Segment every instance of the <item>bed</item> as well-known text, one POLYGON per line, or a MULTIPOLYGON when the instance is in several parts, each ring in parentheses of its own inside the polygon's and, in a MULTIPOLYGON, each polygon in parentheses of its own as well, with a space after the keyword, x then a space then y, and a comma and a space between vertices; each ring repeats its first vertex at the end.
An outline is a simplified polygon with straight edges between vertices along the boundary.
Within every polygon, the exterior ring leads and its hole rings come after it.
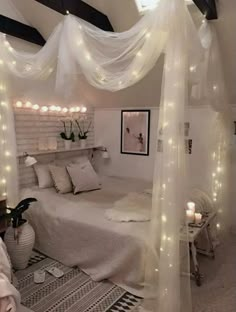
POLYGON ((117 222, 109 221, 105 216, 105 211, 113 206, 114 202, 122 198, 131 192, 141 192, 145 189, 150 188, 151 184, 146 182, 134 179, 127 179, 115 177, 102 177, 102 189, 90 192, 74 195, 71 193, 63 195, 57 194, 54 188, 44 189, 40 189, 36 187, 29 188, 22 190, 22 197, 34 197, 38 199, 38 203, 36 203, 27 211, 26 216, 29 221, 34 228, 36 233, 36 249, 50 257, 55 259, 68 266, 77 266, 86 273, 95 281, 99 281, 107 279, 120 286, 135 295, 145 297, 143 289, 144 259, 148 246, 146 242, 149 222, 117 222))

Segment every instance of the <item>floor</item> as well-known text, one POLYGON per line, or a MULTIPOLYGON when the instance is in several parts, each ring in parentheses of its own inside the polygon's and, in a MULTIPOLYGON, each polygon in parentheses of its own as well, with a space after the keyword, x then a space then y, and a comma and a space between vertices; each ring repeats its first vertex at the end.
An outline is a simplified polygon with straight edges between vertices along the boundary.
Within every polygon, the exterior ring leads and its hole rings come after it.
POLYGON ((216 250, 216 256, 215 260, 199 255, 199 260, 201 272, 204 277, 202 287, 197 287, 193 280, 192 282, 193 312, 236 312, 236 235, 227 237, 223 244, 219 245, 216 250))
POLYGON ((236 312, 236 235, 231 235, 225 240, 224 244, 221 244, 216 250, 216 256, 215 260, 203 256, 199 256, 199 260, 201 272, 204 276, 203 285, 199 288, 192 282, 193 308, 194 312, 236 312))

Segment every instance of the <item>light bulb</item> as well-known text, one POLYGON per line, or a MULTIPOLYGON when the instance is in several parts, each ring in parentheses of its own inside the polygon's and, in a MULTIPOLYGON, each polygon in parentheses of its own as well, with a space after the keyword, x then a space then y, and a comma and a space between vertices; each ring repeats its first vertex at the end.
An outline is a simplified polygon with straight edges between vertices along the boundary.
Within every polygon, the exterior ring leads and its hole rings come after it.
POLYGON ((31 108, 32 107, 32 103, 29 101, 28 100, 25 104, 26 109, 27 108, 31 108))
POLYGON ((16 65, 16 61, 12 61, 12 65, 16 65))
POLYGON ((196 70, 196 66, 192 65, 193 66, 190 66, 189 70, 191 71, 189 72, 194 72, 196 70))
POLYGON ((162 222, 164 222, 164 224, 167 220, 166 216, 164 215, 162 215, 162 222))
POLYGON ((59 112, 62 110, 60 106, 56 106, 56 111, 59 112))
POLYGON ((56 106, 55 105, 51 105, 49 108, 50 111, 55 111, 56 110, 56 106))
POLYGON ((1 106, 6 106, 6 102, 5 101, 1 101, 1 106))
POLYGON ((140 50, 136 55, 139 57, 141 57, 142 56, 142 52, 140 50))
POLYGON ((10 156, 10 152, 8 151, 6 151, 5 154, 6 157, 9 157, 10 156))
POLYGON ((2 125, 2 130, 5 131, 6 131, 7 128, 6 125, 2 125))
POLYGON ((9 45, 8 49, 11 53, 13 50, 14 49, 10 46, 9 45))
POLYGON ((6 40, 4 40, 4 45, 7 47, 10 45, 8 41, 6 40))
POLYGON ((47 112, 48 111, 48 107, 46 106, 42 106, 41 111, 43 112, 47 112))
POLYGON ((88 110, 87 109, 84 105, 81 109, 81 112, 84 113, 88 110))
POLYGON ((51 73, 52 73, 54 69, 53 68, 49 68, 48 72, 51 73))
POLYGON ((147 33, 146 33, 145 37, 148 38, 152 37, 151 36, 151 33, 149 32, 147 33))
POLYGON ((6 184, 6 179, 4 177, 1 181, 2 184, 6 184))
POLYGON ((69 10, 66 10, 66 14, 69 15, 70 14, 69 10))
POLYGON ((75 108, 73 107, 72 107, 68 110, 72 113, 75 112, 75 108))
POLYGON ((217 89, 217 85, 213 85, 213 90, 216 91, 217 89))
POLYGON ((7 172, 11 171, 11 167, 9 165, 5 167, 6 171, 9 171, 7 172))
POLYGON ((0 65, 4 65, 2 64, 4 63, 2 59, 0 59, 0 65))
POLYGON ((64 107, 62 110, 63 113, 67 113, 68 112, 68 108, 64 107))
POLYGON ((168 141, 168 144, 171 145, 173 144, 173 139, 171 137, 168 141))
POLYGON ((31 107, 35 110, 38 110, 39 109, 39 105, 38 104, 35 104, 31 107))
POLYGON ((17 101, 16 103, 16 107, 19 108, 20 108, 24 105, 23 104, 21 101, 17 101))
POLYGON ((80 112, 80 107, 78 106, 76 107, 75 108, 75 112, 80 112))
POLYGON ((88 52, 86 55, 86 58, 89 62, 91 60, 91 56, 88 52))

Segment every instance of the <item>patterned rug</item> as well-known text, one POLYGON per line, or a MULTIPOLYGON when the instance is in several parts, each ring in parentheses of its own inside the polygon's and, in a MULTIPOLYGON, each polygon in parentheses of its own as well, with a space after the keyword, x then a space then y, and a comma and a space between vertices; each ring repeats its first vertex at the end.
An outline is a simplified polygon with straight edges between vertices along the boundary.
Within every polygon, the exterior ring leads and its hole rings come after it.
POLYGON ((22 297, 22 304, 36 312, 116 312, 135 311, 141 299, 129 293, 108 281, 98 282, 94 282, 88 275, 76 268, 69 268, 56 261, 37 253, 34 253, 30 260, 29 265, 26 269, 15 273, 18 280, 18 288, 22 297), (35 284, 33 280, 33 272, 39 269, 44 269, 51 267, 56 267, 64 271, 64 276, 58 279, 47 273, 45 281, 43 284, 35 284))

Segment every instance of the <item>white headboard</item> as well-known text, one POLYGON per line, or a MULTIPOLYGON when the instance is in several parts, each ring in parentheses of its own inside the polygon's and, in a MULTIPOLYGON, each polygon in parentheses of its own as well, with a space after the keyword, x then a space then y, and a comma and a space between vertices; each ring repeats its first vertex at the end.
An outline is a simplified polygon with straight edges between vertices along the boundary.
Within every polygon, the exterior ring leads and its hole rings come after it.
MULTIPOLYGON (((38 111, 24 109, 24 108, 14 108, 15 122, 15 126, 19 165, 19 178, 21 187, 32 185, 36 183, 36 177, 33 168, 29 167, 25 167, 22 155, 26 152, 34 155, 38 162, 47 163, 56 159, 68 158, 81 155, 86 155, 91 156, 91 150, 74 150, 79 148, 78 133, 78 128, 74 126, 74 130, 77 142, 73 143, 72 151, 56 153, 46 151, 45 154, 38 150, 38 146, 39 138, 45 138, 52 137, 57 138, 57 146, 58 150, 64 150, 64 142, 60 137, 60 133, 63 129, 60 119, 67 117, 60 113, 51 112, 49 113, 42 113, 38 111)), ((87 125, 91 122, 90 131, 88 135, 86 147, 94 147, 94 110, 90 109, 86 114, 87 118, 85 125, 87 125)))

